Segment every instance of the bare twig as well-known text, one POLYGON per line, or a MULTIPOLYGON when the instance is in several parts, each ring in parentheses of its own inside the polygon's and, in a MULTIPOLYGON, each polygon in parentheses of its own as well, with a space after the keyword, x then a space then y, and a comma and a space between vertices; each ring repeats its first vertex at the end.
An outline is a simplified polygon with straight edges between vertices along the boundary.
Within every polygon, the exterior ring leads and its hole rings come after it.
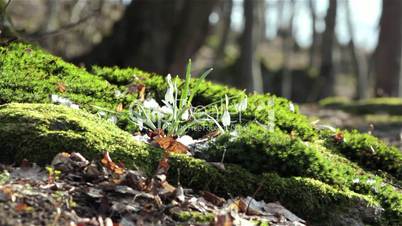
POLYGON ((12 1, 13 0, 8 0, 3 10, 4 10, 5 13, 8 7, 12 1))
POLYGON ((84 17, 73 23, 68 24, 54 30, 36 34, 34 34, 23 36, 24 39, 29 40, 34 40, 41 39, 46 37, 60 34, 73 28, 88 21, 90 19, 96 16, 100 13, 101 9, 98 9, 89 15, 84 17))
POLYGON ((247 207, 245 211, 246 215, 247 214, 249 207, 253 199, 255 199, 255 197, 260 190, 261 190, 262 186, 262 182, 261 182, 254 193, 253 194, 249 202, 248 203, 247 207))

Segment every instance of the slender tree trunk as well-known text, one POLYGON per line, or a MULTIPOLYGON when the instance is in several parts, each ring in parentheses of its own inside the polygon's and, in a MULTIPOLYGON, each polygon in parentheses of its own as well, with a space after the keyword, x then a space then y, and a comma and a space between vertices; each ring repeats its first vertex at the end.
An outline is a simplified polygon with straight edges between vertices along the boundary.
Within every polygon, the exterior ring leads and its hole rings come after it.
POLYGON ((264 16, 259 8, 262 7, 265 2, 264 1, 244 0, 244 13, 245 23, 241 43, 240 68, 241 78, 239 82, 241 82, 240 86, 247 89, 248 91, 263 92, 263 82, 259 60, 257 57, 257 48, 260 43, 262 27, 262 20, 264 16))
POLYGON ((354 73, 356 76, 357 89, 356 96, 357 99, 363 99, 368 97, 368 77, 367 63, 365 58, 366 57, 361 54, 359 54, 359 53, 355 46, 354 41, 354 29, 351 16, 351 12, 349 2, 345 1, 344 4, 346 15, 348 31, 349 35, 350 35, 349 48, 351 56, 354 73))
POLYGON ((401 96, 402 92, 400 90, 402 87, 400 83, 401 81, 401 71, 402 25, 402 1, 398 0, 383 0, 382 13, 380 21, 380 31, 378 44, 375 53, 375 69, 376 79, 375 90, 376 96, 401 96))
POLYGON ((224 64, 225 50, 227 43, 231 27, 231 17, 233 6, 233 0, 227 0, 223 2, 222 23, 222 32, 220 41, 215 54, 215 63, 213 63, 217 66, 220 66, 224 64))
POLYGON ((317 19, 316 16, 316 12, 315 8, 316 8, 315 4, 315 0, 309 0, 309 6, 312 22, 312 41, 311 46, 309 50, 309 67, 313 67, 315 66, 315 62, 314 62, 317 44, 317 38, 316 23, 317 19))
POLYGON ((8 2, 5 0, 0 0, 0 42, 6 41, 10 38, 14 38, 15 36, 15 35, 11 26, 8 20, 6 13, 6 9, 8 2))
POLYGON ((282 96, 287 98, 291 98, 292 90, 292 78, 290 65, 291 63, 291 59, 293 44, 294 44, 293 39, 293 26, 295 2, 294 0, 290 0, 292 1, 288 2, 290 5, 290 15, 288 23, 285 28, 282 29, 282 46, 283 58, 283 62, 282 71, 283 69, 282 78, 282 83, 281 94, 282 96))
POLYGON ((209 30, 209 22, 208 18, 214 7, 220 1, 212 0, 195 1, 181 0, 171 0, 167 1, 153 0, 135 0, 128 5, 121 20, 115 24, 111 35, 105 39, 89 53, 72 61, 78 63, 82 62, 88 64, 108 65, 133 66, 163 74, 170 73, 182 75, 184 71, 188 58, 193 57, 195 53, 204 42, 209 30))
POLYGON ((320 68, 319 88, 320 90, 318 97, 320 98, 324 98, 329 96, 333 96, 335 94, 334 90, 335 82, 335 77, 333 61, 333 57, 335 34, 336 17, 337 9, 337 0, 329 0, 329 6, 325 20, 325 30, 323 34, 321 46, 321 56, 322 60, 320 68))

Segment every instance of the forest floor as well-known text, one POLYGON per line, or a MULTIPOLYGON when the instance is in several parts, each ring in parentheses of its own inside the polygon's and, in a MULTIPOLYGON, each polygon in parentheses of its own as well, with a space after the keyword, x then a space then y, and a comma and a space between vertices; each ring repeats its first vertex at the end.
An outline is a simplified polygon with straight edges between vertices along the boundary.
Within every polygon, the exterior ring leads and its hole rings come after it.
POLYGON ((311 121, 315 121, 319 120, 320 124, 331 126, 335 128, 346 129, 356 129, 362 133, 370 133, 387 143, 395 146, 402 150, 402 116, 391 116, 387 114, 363 115, 352 114, 341 110, 323 108, 316 104, 302 104, 300 108, 301 113, 307 115, 311 121))
POLYGON ((147 177, 141 172, 127 169, 114 163, 106 152, 102 159, 94 160, 90 162, 78 153, 60 153, 52 160, 52 165, 45 168, 39 167, 24 160, 19 167, 0 165, 0 225, 5 226, 35 225, 101 226, 167 225, 212 225, 216 226, 251 225, 303 226, 305 222, 278 203, 266 203, 262 201, 258 201, 251 197, 239 197, 227 200, 206 191, 196 192, 184 188, 179 185, 173 186, 167 182, 164 173, 158 173, 152 177, 147 177))

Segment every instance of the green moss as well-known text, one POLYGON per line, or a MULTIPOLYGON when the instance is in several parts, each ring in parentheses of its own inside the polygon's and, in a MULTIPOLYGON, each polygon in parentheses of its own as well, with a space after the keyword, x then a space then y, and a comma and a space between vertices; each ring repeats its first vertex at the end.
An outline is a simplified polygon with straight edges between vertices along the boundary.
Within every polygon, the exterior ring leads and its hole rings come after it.
MULTIPOLYGON (((13 43, 6 47, 0 47, 0 104, 15 102, 36 103, 51 103, 50 95, 55 94, 67 98, 80 105, 80 107, 95 112, 94 106, 114 110, 118 103, 123 103, 126 107, 136 98, 136 94, 128 95, 121 97, 115 97, 115 91, 119 90, 123 92, 125 87, 120 87, 111 84, 105 80, 89 73, 84 68, 79 68, 30 45, 19 43, 13 43), (66 88, 66 92, 61 92, 58 88, 58 84, 63 84, 66 88)), ((127 121, 123 118, 120 123, 123 128, 127 126, 127 121)))
POLYGON ((361 134, 355 130, 353 131, 341 131, 336 132, 343 135, 344 139, 340 141, 335 139, 335 133, 330 131, 322 131, 321 134, 326 146, 331 149, 339 151, 344 156, 353 161, 358 163, 362 167, 369 170, 384 171, 390 174, 396 178, 402 181, 402 153, 397 148, 389 146, 377 138, 367 134, 361 134))
MULTIPOLYGON (((238 127, 237 131, 239 135, 235 138, 227 135, 219 137, 206 151, 207 158, 211 161, 220 161, 225 152, 224 162, 240 165, 253 173, 258 174, 266 172, 276 172, 283 176, 297 176, 310 177, 329 184, 339 188, 346 188, 364 195, 371 195, 385 207, 390 207, 385 211, 394 219, 401 219, 402 215, 402 195, 396 188, 391 185, 386 183, 382 178, 366 171, 348 159, 329 150, 324 147, 319 143, 314 143, 303 141, 299 138, 290 136, 279 131, 271 132, 260 126, 255 124, 251 124, 246 127, 238 127)), ((399 170, 395 166, 394 170, 399 170)))
MULTIPOLYGON (((0 145, 2 149, 1 161, 9 162, 26 158, 44 164, 49 162, 55 154, 61 151, 78 151, 88 158, 98 156, 104 151, 109 151, 113 159, 124 162, 127 167, 137 167, 149 173, 154 171, 161 156, 161 151, 148 145, 134 141, 131 136, 114 125, 81 110, 76 110, 61 106, 46 104, 8 104, 0 107, 0 145)), ((169 173, 169 180, 174 181, 177 177, 178 170, 180 170, 182 184, 198 190, 209 190, 226 197, 230 195, 250 195, 260 187, 260 191, 256 197, 269 201, 280 201, 297 213, 312 221, 322 220, 335 209, 344 212, 356 207, 355 200, 359 200, 366 205, 377 205, 375 200, 370 196, 363 196, 347 190, 341 190, 316 180, 300 177, 283 178, 274 173, 262 175, 253 174, 239 166, 227 164, 225 172, 220 170, 199 159, 183 155, 173 155, 170 161, 171 169, 169 173), (319 214, 315 213, 317 208, 321 209, 319 214)))
POLYGON ((11 163, 20 161, 25 158, 41 164, 45 164, 49 162, 56 153, 66 151, 74 151, 81 152, 89 157, 94 157, 105 151, 109 151, 116 156, 124 155, 128 156, 132 155, 128 163, 125 159, 127 165, 135 168, 134 162, 141 163, 141 168, 147 168, 148 173, 153 166, 151 162, 146 158, 150 155, 146 146, 133 140, 131 135, 121 130, 114 125, 93 115, 80 110, 71 109, 67 107, 49 104, 9 104, 0 106, 0 146, 3 154, 0 157, 0 161, 11 163))

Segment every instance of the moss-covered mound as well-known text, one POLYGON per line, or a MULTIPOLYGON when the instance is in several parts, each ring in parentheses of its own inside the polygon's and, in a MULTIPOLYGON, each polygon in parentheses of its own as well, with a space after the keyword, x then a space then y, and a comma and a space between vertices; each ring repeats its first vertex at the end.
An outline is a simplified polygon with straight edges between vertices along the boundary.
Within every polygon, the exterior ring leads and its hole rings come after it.
MULTIPOLYGON (((295 213, 318 225, 350 225, 350 220, 361 224, 402 225, 402 193, 396 186, 401 184, 402 155, 395 148, 389 147, 370 135, 344 131, 316 130, 290 101, 266 94, 262 95, 249 95, 247 111, 243 115, 243 121, 237 127, 238 136, 222 135, 204 151, 204 157, 212 161, 220 161, 225 151, 226 171, 219 170, 203 160, 188 156, 174 155, 171 161, 170 179, 175 180, 179 168, 181 183, 196 189, 207 189, 225 196, 242 194, 251 195, 257 190, 257 198, 263 198, 268 201, 279 201, 295 213), (381 205, 384 210, 381 214, 373 206, 381 205), (267 129, 266 125, 274 122, 274 130, 267 129)), ((0 47, 0 103, 22 102, 27 103, 50 103, 49 95, 56 94, 70 99, 80 105, 82 111, 49 104, 5 104, 0 109, 0 146, 3 153, 0 160, 10 162, 26 158, 43 163, 49 161, 52 155, 61 151, 79 151, 86 155, 92 155, 110 150, 113 158, 124 161, 127 166, 138 167, 149 173, 153 171, 161 155, 161 150, 133 141, 130 134, 110 123, 90 114, 96 106, 112 110, 120 103, 127 105, 138 96, 136 92, 122 96, 116 95, 116 91, 127 92, 134 86, 145 85, 148 96, 161 100, 166 92, 166 85, 162 76, 151 74, 135 69, 106 68, 94 67, 91 72, 67 63, 35 47, 20 43, 13 43, 7 47, 0 47)), ((205 105, 222 100, 225 94, 232 97, 241 97, 242 91, 203 81, 193 103, 205 105)), ((118 125, 125 130, 130 129, 124 119, 118 125)))
MULTIPOLYGON (((104 151, 109 151, 114 159, 122 161, 129 167, 137 167, 151 174, 156 168, 156 164, 160 160, 162 151, 134 140, 130 134, 123 131, 111 123, 81 110, 75 110, 67 107, 49 104, 8 104, 0 106, 0 133, 1 161, 10 162, 19 161, 24 158, 42 163, 48 163, 56 153, 63 151, 78 151, 87 156, 98 155, 104 151)), ((247 195, 261 187, 256 197, 271 201, 280 201, 287 204, 290 209, 312 221, 333 220, 341 216, 350 216, 370 222, 377 220, 376 208, 369 208, 370 205, 377 205, 375 201, 369 196, 360 195, 349 190, 340 190, 314 179, 302 177, 292 177, 282 178, 277 173, 261 174, 253 174, 243 168, 236 165, 227 165, 227 169, 222 171, 202 160, 182 155, 174 155, 171 162, 172 168, 170 179, 174 181, 177 177, 177 169, 180 169, 181 177, 181 183, 196 189, 213 191, 225 196, 239 194, 247 195), (334 217, 335 212, 340 216, 334 217)))

